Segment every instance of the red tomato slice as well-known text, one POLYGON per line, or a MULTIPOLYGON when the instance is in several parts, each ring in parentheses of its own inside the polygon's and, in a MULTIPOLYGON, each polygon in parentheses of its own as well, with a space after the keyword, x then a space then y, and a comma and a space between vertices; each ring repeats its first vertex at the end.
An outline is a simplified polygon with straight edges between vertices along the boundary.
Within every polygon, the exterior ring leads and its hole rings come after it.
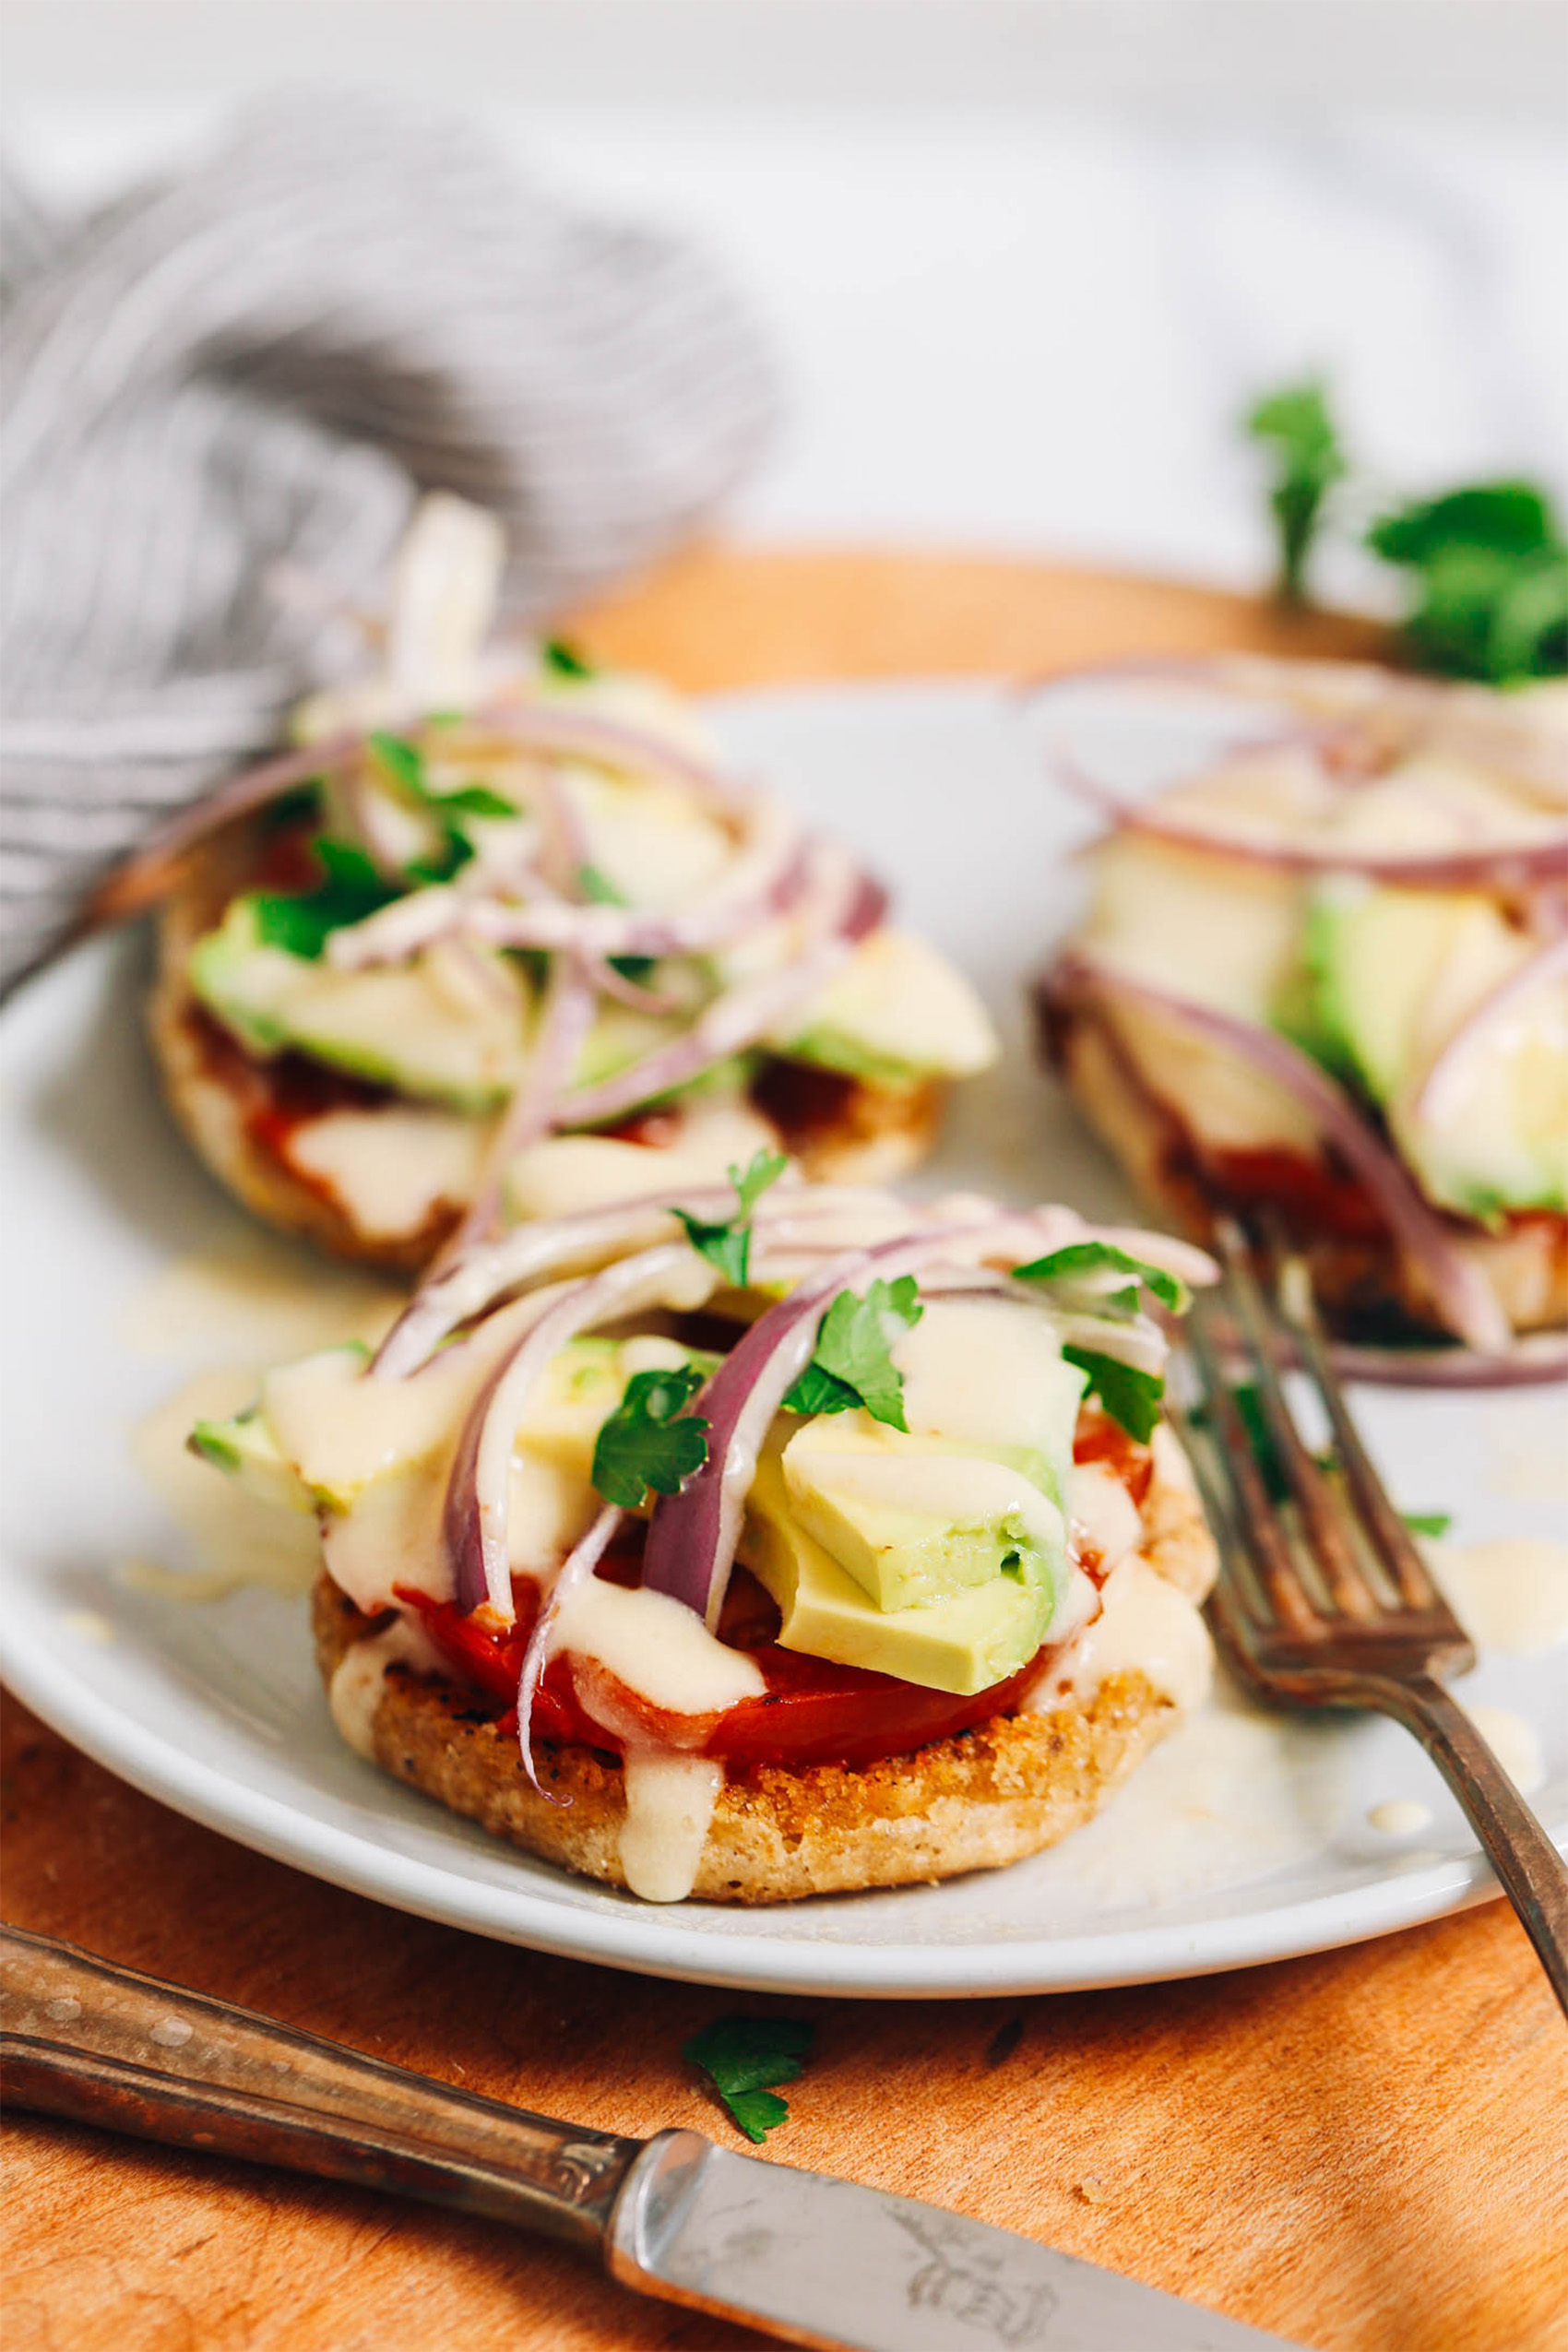
MULTIPOLYGON (((788 1650, 778 1644, 778 1611, 768 1596, 744 1568, 731 1576, 719 1630, 721 1639, 752 1656, 765 1676, 766 1692, 727 1709, 707 1739, 704 1752, 742 1769, 770 1764, 802 1768, 821 1763, 862 1766, 951 1738, 1016 1706, 1038 1668, 1038 1657, 1004 1681, 967 1697, 788 1650)), ((411 1588, 398 1587, 397 1599, 418 1611, 428 1633, 454 1671, 496 1705, 503 1728, 515 1728, 515 1704, 523 1655, 537 1614, 539 1592, 529 1579, 514 1579, 517 1622, 494 1632, 449 1603, 437 1603, 411 1588)), ((546 1742, 575 1742, 619 1753, 624 1740, 593 1716, 566 1654, 552 1657, 540 1684, 533 1713, 533 1737, 546 1742)), ((1105 1462, 1140 1502, 1151 1478, 1151 1455, 1104 1415, 1090 1409, 1081 1419, 1075 1444, 1075 1460, 1105 1462)), ((658 1712, 600 1667, 594 1670, 607 1715, 644 1721, 652 1738, 662 1732, 658 1712)), ((619 1584, 636 1584, 641 1570, 636 1553, 621 1550, 604 1561, 600 1573, 619 1584)))

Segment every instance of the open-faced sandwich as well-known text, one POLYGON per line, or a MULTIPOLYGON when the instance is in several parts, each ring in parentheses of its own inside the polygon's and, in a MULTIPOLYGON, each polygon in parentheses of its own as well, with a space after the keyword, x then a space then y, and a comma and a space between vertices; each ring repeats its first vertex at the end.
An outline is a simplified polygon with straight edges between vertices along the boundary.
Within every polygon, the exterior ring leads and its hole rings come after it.
POLYGON ((360 1754, 534 1854, 647 1897, 756 1903, 934 1879, 1030 1854, 1080 1825, 1206 1691, 1210 1651, 1198 1607, 1217 1564, 1181 1450, 1159 1417, 1166 1336, 1145 1299, 1174 1312, 1210 1262, 1181 1241, 1090 1228, 1064 1208, 1015 1214, 967 1194, 914 1208, 882 1193, 806 1185, 761 1157, 722 1187, 522 1227, 431 1276, 377 1350, 336 1348, 267 1376, 253 1408, 194 1431, 192 1447, 232 1478, 320 1522, 324 1566, 315 1607, 316 1649, 339 1731, 360 1754))
POLYGON ((1070 1091, 1152 1198, 1201 1237, 1217 1207, 1277 1213, 1305 1245, 1315 1289, 1345 1336, 1374 1342, 1447 1335, 1491 1359, 1511 1351, 1514 1337, 1568 1321, 1568 702, 1557 687, 1504 695, 1358 668, 1237 661, 1194 670, 1189 681, 1260 715, 1247 740, 1154 797, 1132 801, 1106 791, 1065 761, 1064 774, 1113 820, 1092 853, 1092 902, 1081 928, 1038 985, 1043 1039, 1070 1091))
POLYGON ((548 643, 505 660, 476 650, 490 607, 471 521, 456 531, 417 526, 396 590, 385 673, 303 707, 301 748, 228 787, 203 813, 164 906, 150 1031, 172 1106, 207 1162, 259 1216, 348 1254, 418 1269, 455 1233, 683 1182, 721 1181, 728 1164, 781 1147, 814 1175, 881 1181, 917 1161, 931 1142, 944 1086, 995 1058, 994 1032, 972 989, 921 941, 887 924, 884 894, 841 849, 717 769, 692 713, 651 683, 589 670, 564 647, 548 643))

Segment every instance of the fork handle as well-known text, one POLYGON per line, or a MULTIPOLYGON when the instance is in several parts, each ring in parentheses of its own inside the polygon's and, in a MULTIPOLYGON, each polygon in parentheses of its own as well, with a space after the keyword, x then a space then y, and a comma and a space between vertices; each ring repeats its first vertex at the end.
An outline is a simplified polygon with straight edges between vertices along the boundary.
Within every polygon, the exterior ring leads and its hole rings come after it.
POLYGON ((1465 1710, 1437 1679, 1426 1675, 1408 1681, 1370 1678, 1363 1690, 1364 1702, 1396 1719, 1418 1738, 1443 1776, 1474 1828, 1539 1958, 1564 2014, 1568 2016, 1568 1866, 1465 1710))

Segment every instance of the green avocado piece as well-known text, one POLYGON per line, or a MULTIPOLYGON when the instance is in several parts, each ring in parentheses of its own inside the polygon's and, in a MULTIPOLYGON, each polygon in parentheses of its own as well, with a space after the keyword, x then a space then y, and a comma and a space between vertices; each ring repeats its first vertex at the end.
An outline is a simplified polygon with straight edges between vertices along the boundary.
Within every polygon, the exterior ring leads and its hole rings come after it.
POLYGON ((751 1490, 739 1556, 768 1591, 781 1611, 780 1645, 829 1660, 882 1672, 930 1688, 968 1696, 990 1688, 1027 1665, 1044 1641, 1056 1603, 1054 1586, 1000 1574, 922 1606, 884 1610, 800 1522, 785 1483, 776 1442, 765 1449, 751 1490))
POLYGON ((254 897, 240 897, 230 905, 220 926, 198 940, 189 957, 188 977, 197 998, 252 1051, 266 1057, 289 1050, 409 1095, 476 1113, 499 1107, 508 1099, 525 1067, 531 996, 516 959, 489 956, 496 988, 461 992, 445 978, 437 949, 400 966, 341 970, 326 960, 297 956, 262 938, 254 897))
POLYGON ((794 1516, 885 1613, 928 1607, 1004 1574, 1054 1591, 1066 1572, 1065 1528, 1061 1510, 1018 1470, 946 1443, 934 1443, 889 1429, 863 1434, 822 1418, 808 1423, 789 1441, 781 1459, 784 1478, 794 1516))
POLYGON ((932 1077, 965 1077, 991 1065, 1000 1050, 990 1017, 969 983, 924 942, 909 934, 883 928, 871 933, 809 1007, 800 1028, 774 1044, 786 1058, 816 1063, 878 1085, 908 1087, 932 1077))
POLYGON ((1475 903, 1455 894, 1384 888, 1349 878, 1336 878, 1319 885, 1308 903, 1303 935, 1303 960, 1309 983, 1301 1028, 1280 1016, 1278 1026, 1317 1034, 1324 1050, 1318 1056, 1348 1068, 1375 1102, 1387 1103, 1409 1064, 1420 1010, 1468 904, 1475 903))

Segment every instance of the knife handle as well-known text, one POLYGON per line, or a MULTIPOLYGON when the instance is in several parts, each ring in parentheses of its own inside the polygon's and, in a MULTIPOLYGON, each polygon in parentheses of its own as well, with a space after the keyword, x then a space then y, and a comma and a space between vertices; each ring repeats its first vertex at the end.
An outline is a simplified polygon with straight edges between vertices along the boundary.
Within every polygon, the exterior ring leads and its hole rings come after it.
POLYGON ((404 2194, 525 2227, 601 2253, 612 2208, 644 2142, 580 2129, 450 2087, 278 2024, 254 2012, 114 1966, 56 1941, 0 1925, 0 2085, 14 2105, 209 2154, 231 2156, 404 2194))

